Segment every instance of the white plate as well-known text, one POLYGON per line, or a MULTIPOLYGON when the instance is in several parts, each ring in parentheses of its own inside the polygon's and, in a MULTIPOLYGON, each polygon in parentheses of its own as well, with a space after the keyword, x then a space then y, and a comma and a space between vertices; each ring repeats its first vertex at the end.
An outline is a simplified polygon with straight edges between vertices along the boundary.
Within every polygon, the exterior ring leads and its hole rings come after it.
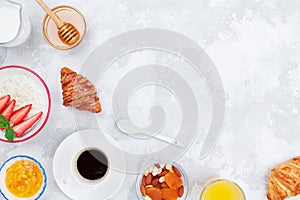
MULTIPOLYGON (((35 111, 36 112, 43 111, 43 115, 41 119, 39 121, 29 132, 25 133, 22 137, 16 138, 15 138, 13 142, 23 142, 28 140, 34 137, 35 136, 43 129, 47 122, 49 117, 51 105, 51 99, 49 90, 46 84, 42 78, 32 70, 25 67, 19 66, 7 66, 3 67, 0 67, 0 86, 2 81, 12 76, 18 75, 22 75, 28 77, 36 87, 35 89, 41 94, 39 98, 42 102, 41 103, 41 110, 35 111)), ((0 141, 6 142, 10 142, 4 136, 4 132, 3 134, 1 130, 0 133, 0 141)), ((26 104, 29 104, 34 102, 26 102, 26 104)), ((13 98, 16 98, 17 104, 19 100, 15 97, 13 98)), ((33 115, 32 110, 29 115, 33 115)), ((7 95, 8 94, 3 94, 3 95, 7 95)), ((24 106, 26 105, 22 105, 20 106, 24 106)), ((2 93, 1 94, 0 96, 2 96, 2 93)), ((10 95, 12 94, 11 92, 10 95)))
POLYGON ((24 200, 36 200, 40 199, 45 191, 47 184, 47 176, 45 170, 41 164, 40 162, 39 162, 35 159, 29 156, 23 155, 19 155, 9 158, 0 168, 0 193, 3 197, 6 200, 13 200, 11 199, 19 200, 17 199, 24 200), (18 198, 11 194, 6 187, 5 181, 6 173, 5 173, 8 168, 14 163, 21 160, 28 160, 32 161, 39 166, 42 171, 44 179, 43 182, 43 184, 39 191, 33 196, 29 198, 18 198))
POLYGON ((63 141, 58 148, 55 154, 53 164, 53 171, 55 179, 58 185, 63 192, 72 199, 77 200, 87 199, 92 200, 107 199, 117 191, 124 181, 126 170, 126 163, 124 154, 118 147, 117 142, 110 137, 105 135, 99 131, 93 130, 86 130, 74 133, 63 141), (96 148, 101 150, 107 157, 110 166, 106 175, 99 182, 91 183, 81 180, 75 172, 75 162, 76 158, 81 151, 88 148, 96 148))
POLYGON ((225 114, 225 95, 221 79, 213 62, 201 47, 194 41, 179 33, 161 29, 145 28, 122 33, 111 38, 99 46, 88 56, 79 73, 84 75, 97 87, 103 109, 102 114, 86 115, 79 112, 75 113, 76 124, 78 128, 94 127, 110 134, 115 140, 119 141, 128 163, 127 168, 128 172, 139 172, 145 161, 151 163, 156 159, 173 162, 180 158, 190 146, 196 141, 196 147, 199 151, 194 154, 204 157, 211 151, 220 136, 225 114), (124 119, 129 120, 138 128, 144 129, 153 133, 158 133, 183 143, 186 148, 180 148, 150 137, 140 138, 125 134, 114 125, 124 119))

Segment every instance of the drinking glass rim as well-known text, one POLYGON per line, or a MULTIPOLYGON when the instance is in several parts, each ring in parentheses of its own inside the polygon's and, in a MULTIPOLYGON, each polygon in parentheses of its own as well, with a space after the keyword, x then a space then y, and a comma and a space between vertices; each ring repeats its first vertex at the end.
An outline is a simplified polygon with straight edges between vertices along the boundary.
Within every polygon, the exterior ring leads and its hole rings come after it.
POLYGON ((205 187, 204 186, 200 196, 200 200, 203 200, 201 199, 204 193, 208 187, 215 183, 220 181, 224 181, 230 183, 231 183, 238 187, 242 193, 242 194, 244 198, 244 200, 246 200, 245 192, 243 190, 240 185, 233 181, 228 179, 224 179, 220 178, 220 179, 213 180, 208 183, 205 187))

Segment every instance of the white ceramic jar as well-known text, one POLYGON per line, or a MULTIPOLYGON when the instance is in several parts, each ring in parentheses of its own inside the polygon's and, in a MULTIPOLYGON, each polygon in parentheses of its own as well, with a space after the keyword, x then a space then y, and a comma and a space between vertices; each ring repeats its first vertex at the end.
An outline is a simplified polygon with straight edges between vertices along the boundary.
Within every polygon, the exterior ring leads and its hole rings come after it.
POLYGON ((14 47, 20 45, 26 41, 29 37, 31 33, 31 24, 29 18, 24 14, 23 7, 22 5, 16 2, 14 2, 10 0, 0 0, 0 47, 14 47))

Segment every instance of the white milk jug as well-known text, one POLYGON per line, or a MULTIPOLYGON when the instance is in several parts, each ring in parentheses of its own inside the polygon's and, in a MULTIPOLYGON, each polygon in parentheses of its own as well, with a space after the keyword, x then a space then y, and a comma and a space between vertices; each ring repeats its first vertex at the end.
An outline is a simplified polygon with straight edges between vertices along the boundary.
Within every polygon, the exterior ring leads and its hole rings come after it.
POLYGON ((29 18, 24 14, 22 5, 16 2, 14 2, 10 0, 0 0, 0 47, 12 47, 17 46, 25 42, 29 37, 31 33, 31 26, 29 18))

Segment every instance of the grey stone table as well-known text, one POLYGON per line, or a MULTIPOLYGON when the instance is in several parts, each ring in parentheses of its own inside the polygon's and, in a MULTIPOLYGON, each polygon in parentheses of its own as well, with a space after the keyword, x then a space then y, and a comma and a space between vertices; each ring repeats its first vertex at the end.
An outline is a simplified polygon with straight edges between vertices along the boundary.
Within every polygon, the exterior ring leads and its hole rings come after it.
MULTIPOLYGON (((48 1, 49 5, 53 7, 60 4, 71 5, 81 10, 86 18, 88 26, 86 38, 80 46, 70 51, 59 51, 52 48, 47 44, 42 35, 41 26, 44 13, 34 1, 23 0, 34 28, 28 42, 16 48, 0 48, 0 65, 6 65, 15 64, 29 67, 41 75, 47 83, 51 91, 53 102, 52 112, 48 124, 41 134, 27 143, 14 145, 1 143, 0 150, 0 159, 1 163, 11 155, 20 153, 32 155, 38 157, 45 166, 49 177, 48 187, 43 199, 60 200, 68 199, 60 190, 56 184, 52 172, 52 164, 55 151, 61 142, 75 131, 74 119, 63 117, 70 111, 61 106, 61 96, 59 70, 64 66, 69 66, 78 71, 92 50, 113 35, 133 29, 149 27, 161 28, 173 30, 188 36, 204 48, 217 67, 225 88, 226 96, 226 117, 222 136, 211 154, 201 161, 199 157, 200 150, 197 139, 178 162, 185 168, 190 178, 189 200, 199 200, 200 186, 208 177, 215 176, 229 178, 239 183, 246 193, 247 199, 254 200, 265 200, 267 177, 271 168, 280 163, 300 154, 299 144, 300 138, 300 90, 300 72, 299 68, 300 58, 300 2, 296 0, 190 0, 183 1, 175 0, 150 0, 146 1, 132 0, 122 0, 48 1)), ((128 175, 125 181, 129 184, 124 184, 112 199, 121 200, 132 200, 136 199, 134 186, 136 177, 128 175)))

